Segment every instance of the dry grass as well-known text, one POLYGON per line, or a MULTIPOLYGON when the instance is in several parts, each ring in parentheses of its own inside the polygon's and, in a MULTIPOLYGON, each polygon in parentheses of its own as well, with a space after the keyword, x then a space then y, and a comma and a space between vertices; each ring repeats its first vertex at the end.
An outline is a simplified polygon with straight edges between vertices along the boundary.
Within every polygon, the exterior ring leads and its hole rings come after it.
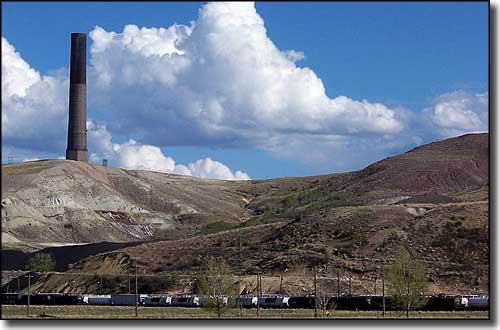
POLYGON ((2 171, 6 175, 21 175, 38 173, 42 171, 52 167, 56 165, 58 161, 31 161, 33 162, 28 162, 9 164, 2 164, 2 171))
MULTIPOLYGON (((123 306, 31 306, 30 311, 30 318, 50 319, 54 318, 77 319, 131 319, 135 318, 135 307, 123 306)), ((145 319, 181 319, 214 318, 214 314, 208 310, 200 308, 165 307, 138 307, 138 317, 145 319)), ((489 312, 458 312, 412 312, 409 317, 420 319, 489 319, 489 312)), ((314 318, 314 310, 304 309, 261 309, 259 317, 267 319, 280 318, 314 318)), ((382 312, 362 311, 334 311, 329 318, 333 319, 340 318, 367 318, 371 319, 382 318, 382 312)), ((2 319, 26 319, 27 306, 12 305, 2 305, 2 319)), ((231 309, 224 314, 222 318, 257 318, 257 309, 231 309)), ((387 312, 386 318, 405 318, 405 314, 393 312, 387 312)), ((321 311, 318 311, 318 316, 321 317, 321 311)))

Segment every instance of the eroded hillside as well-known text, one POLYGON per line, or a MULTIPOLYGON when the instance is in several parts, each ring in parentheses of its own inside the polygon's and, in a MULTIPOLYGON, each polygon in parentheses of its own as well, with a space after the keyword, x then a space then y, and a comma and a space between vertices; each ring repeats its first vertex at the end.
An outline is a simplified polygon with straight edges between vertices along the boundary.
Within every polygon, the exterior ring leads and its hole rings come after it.
MULTIPOLYGON (((233 182, 201 179, 144 171, 130 171, 68 161, 44 161, 2 166, 2 249, 32 251, 45 246, 106 241, 139 243, 108 252, 96 249, 91 251, 92 244, 81 247, 81 258, 68 259, 63 266, 75 273, 127 274, 136 262, 142 274, 183 274, 200 271, 210 256, 220 256, 242 277, 258 273, 285 273, 297 268, 316 267, 324 277, 338 269, 351 278, 360 294, 366 291, 383 266, 390 264, 399 248, 406 247, 412 255, 426 263, 432 284, 430 290, 436 292, 484 291, 488 289, 489 252, 488 201, 489 160, 488 134, 471 134, 419 147, 406 153, 377 162, 360 171, 311 177, 233 182)), ((45 290, 82 290, 96 285, 96 279, 82 278, 81 286, 73 286, 50 277, 40 278, 37 285, 45 290)), ((64 247, 58 247, 57 254, 64 255, 64 247)))
POLYGON ((129 171, 78 162, 62 160, 53 161, 39 161, 8 165, 2 165, 2 249, 16 249, 31 250, 48 246, 54 246, 105 241, 114 242, 141 241, 163 238, 174 238, 184 235, 185 228, 194 227, 198 224, 205 225, 217 217, 229 222, 234 222, 245 216, 245 194, 238 191, 238 183, 216 180, 206 180, 147 171, 129 171))

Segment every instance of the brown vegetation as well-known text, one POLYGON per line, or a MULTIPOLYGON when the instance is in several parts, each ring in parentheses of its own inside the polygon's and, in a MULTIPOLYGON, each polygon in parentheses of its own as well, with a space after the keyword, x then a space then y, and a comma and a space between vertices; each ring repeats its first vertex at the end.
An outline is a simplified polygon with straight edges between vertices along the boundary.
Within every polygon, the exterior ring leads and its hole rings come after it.
POLYGON ((128 171, 68 161, 33 162, 2 166, 2 222, 2 249, 35 250, 48 243, 63 244, 103 241, 125 242, 142 241, 139 245, 88 257, 92 253, 80 253, 85 259, 70 266, 69 271, 104 273, 128 271, 135 259, 142 274, 184 274, 200 271, 208 257, 220 257, 240 276, 262 272, 268 274, 287 273, 301 267, 306 269, 317 268, 319 275, 326 275, 337 269, 346 277, 352 277, 353 293, 367 293, 382 266, 390 264, 400 246, 407 247, 412 255, 425 263, 429 276, 431 292, 475 292, 488 290, 489 249, 488 232, 488 134, 472 134, 419 147, 404 154, 383 160, 356 172, 311 177, 233 182, 200 179, 143 171, 128 171))

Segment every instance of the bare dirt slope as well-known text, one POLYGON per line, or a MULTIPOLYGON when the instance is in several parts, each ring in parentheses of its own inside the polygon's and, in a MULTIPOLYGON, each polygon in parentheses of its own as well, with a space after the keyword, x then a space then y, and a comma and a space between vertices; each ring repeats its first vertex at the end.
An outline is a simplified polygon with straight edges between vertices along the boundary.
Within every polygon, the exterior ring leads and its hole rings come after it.
POLYGON ((436 200, 448 197, 462 201, 483 200, 488 198, 489 158, 488 134, 469 134, 463 136, 433 143, 416 148, 398 156, 390 157, 375 163, 360 171, 304 178, 289 178, 261 181, 254 181, 250 193, 257 195, 252 206, 266 208, 291 205, 297 207, 309 206, 324 207, 354 205, 391 204, 413 197, 424 195, 436 196, 436 200))
POLYGON ((287 272, 292 269, 316 266, 325 277, 335 268, 355 278, 355 283, 362 293, 377 274, 376 268, 391 263, 398 248, 405 246, 414 257, 426 261, 434 291, 462 290, 483 291, 487 289, 489 241, 488 217, 489 161, 488 134, 471 134, 415 148, 406 153, 377 162, 360 171, 311 177, 233 182, 200 179, 143 171, 128 171, 69 161, 44 161, 2 166, 2 249, 32 250, 44 246, 105 241, 116 242, 144 241, 139 245, 96 255, 85 252, 80 253, 87 259, 76 261, 68 270, 72 272, 116 273, 128 272, 137 259, 141 272, 150 274, 183 273, 200 271, 209 256, 220 256, 230 264, 235 273, 243 274, 287 272))
POLYGON ((222 218, 228 221, 237 221, 244 216, 244 195, 236 190, 237 183, 217 180, 206 180, 146 171, 128 171, 66 160, 23 162, 22 164, 2 165, 2 249, 8 248, 29 250, 48 246, 105 241, 118 242, 151 240, 157 238, 177 234, 183 226, 183 221, 187 216, 210 223, 212 217, 222 218))
POLYGON ((172 275, 202 271, 208 256, 222 257, 231 267, 234 273, 242 276, 250 274, 287 274, 296 269, 311 269, 314 265, 321 276, 335 276, 337 269, 341 270, 343 277, 350 276, 353 280, 359 293, 368 293, 383 266, 389 266, 400 248, 407 247, 412 256, 426 263, 431 281, 430 292, 483 292, 488 290, 489 247, 488 234, 488 202, 470 202, 470 203, 381 206, 344 207, 319 212, 314 216, 290 222, 282 222, 229 231, 181 240, 147 243, 113 252, 88 258, 71 266, 69 271, 117 274, 131 272, 137 259, 140 274, 172 275))

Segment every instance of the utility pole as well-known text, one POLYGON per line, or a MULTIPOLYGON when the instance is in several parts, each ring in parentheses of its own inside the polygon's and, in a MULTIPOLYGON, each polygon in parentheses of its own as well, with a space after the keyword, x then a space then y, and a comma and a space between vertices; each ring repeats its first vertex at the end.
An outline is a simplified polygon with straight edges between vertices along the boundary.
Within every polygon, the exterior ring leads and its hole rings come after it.
POLYGON ((28 287, 27 304, 27 316, 29 319, 30 315, 30 293, 31 277, 31 273, 28 273, 28 287))
MULTIPOLYGON (((283 286, 282 288, 283 276, 281 272, 280 274, 280 295, 284 296, 283 295, 283 286)), ((283 308, 280 308, 281 312, 281 316, 283 319, 283 308)))
POLYGON ((238 228, 238 260, 241 268, 241 266, 241 234, 241 228, 242 224, 241 219, 238 228))
POLYGON ((340 297, 340 271, 341 270, 337 269, 337 297, 340 297))
POLYGON ((406 315, 408 319, 409 317, 409 312, 410 304, 409 300, 410 290, 410 279, 409 272, 410 271, 406 270, 407 286, 407 297, 406 295, 407 302, 407 306, 406 315))
POLYGON ((238 310, 240 318, 242 318, 241 300, 241 289, 240 284, 238 281, 238 286, 236 292, 238 296, 237 297, 238 310))
POLYGON ((377 295, 377 275, 375 275, 374 290, 374 295, 377 295))
POLYGON ((137 270, 137 259, 135 262, 135 316, 138 317, 138 287, 137 270))
POLYGON ((260 281, 259 279, 260 285, 260 295, 262 296, 263 295, 262 282, 262 274, 260 274, 260 281))
POLYGON ((349 275, 348 288, 348 292, 350 297, 352 296, 351 289, 351 278, 349 275))
POLYGON ((260 311, 260 304, 261 286, 261 277, 260 273, 258 273, 257 278, 257 312, 257 317, 259 317, 260 311))
POLYGON ((317 318, 317 282, 316 267, 314 267, 314 317, 317 318))
POLYGON ((386 307, 385 300, 385 275, 384 266, 382 266, 382 286, 383 304, 383 317, 385 317, 385 311, 386 307))

